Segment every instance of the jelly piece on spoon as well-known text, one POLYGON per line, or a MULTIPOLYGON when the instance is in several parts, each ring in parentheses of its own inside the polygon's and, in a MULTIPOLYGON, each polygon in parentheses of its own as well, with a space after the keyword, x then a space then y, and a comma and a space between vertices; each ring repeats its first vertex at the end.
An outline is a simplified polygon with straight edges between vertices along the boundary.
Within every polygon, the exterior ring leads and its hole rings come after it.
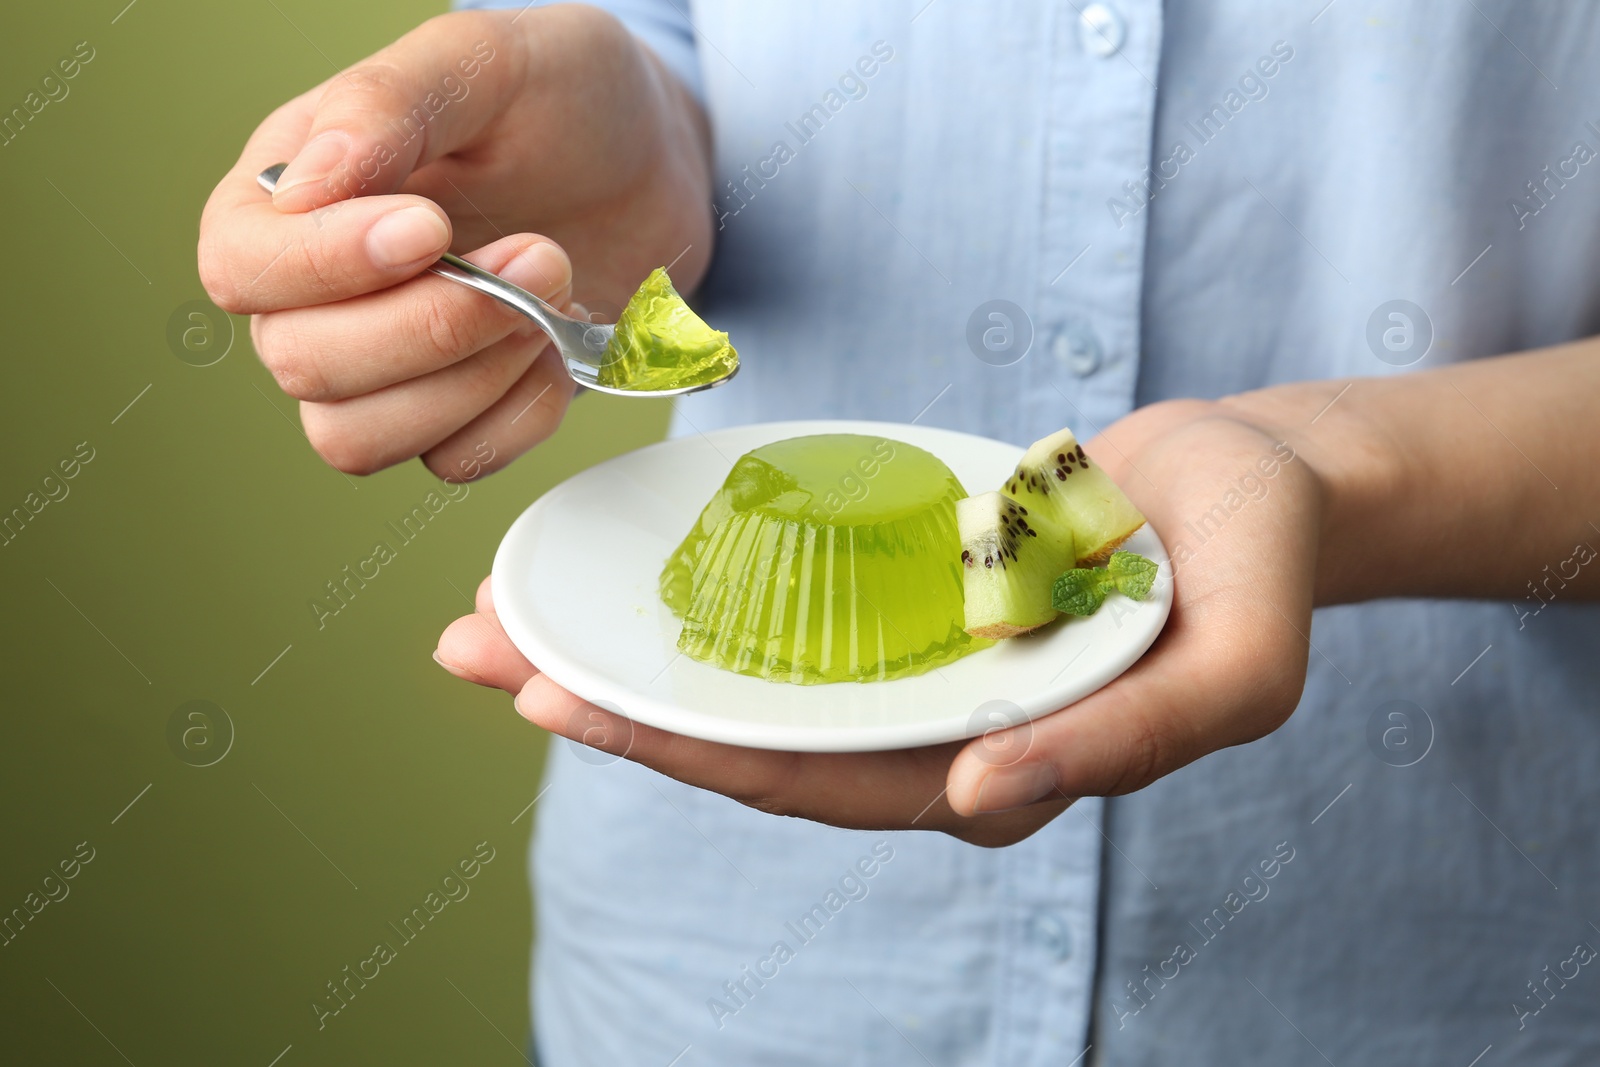
POLYGON ((621 313, 613 335, 604 352, 598 374, 599 384, 618 389, 655 391, 713 383, 733 374, 738 365, 738 356, 724 332, 713 330, 690 309, 673 287, 665 269, 655 268, 621 313))

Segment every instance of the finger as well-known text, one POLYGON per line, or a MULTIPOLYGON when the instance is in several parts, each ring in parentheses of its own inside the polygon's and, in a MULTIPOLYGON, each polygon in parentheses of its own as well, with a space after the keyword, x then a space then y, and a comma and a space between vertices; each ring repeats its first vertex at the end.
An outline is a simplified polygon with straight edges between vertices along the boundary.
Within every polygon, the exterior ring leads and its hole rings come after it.
POLYGON ((649 726, 580 699, 541 674, 531 678, 516 696, 516 709, 529 721, 553 733, 639 763, 684 782, 719 792, 743 803, 761 806, 764 799, 798 794, 794 777, 799 773, 803 754, 744 748, 691 738, 649 726))
POLYGON ((369 197, 302 215, 288 215, 276 211, 258 189, 255 200, 207 208, 199 252, 201 281, 212 300, 229 313, 251 314, 342 300, 392 286, 421 272, 449 248, 452 228, 442 209, 424 198, 411 195, 369 197))
POLYGON ((291 156, 304 140, 315 110, 315 90, 278 107, 252 134, 237 162, 212 192, 200 217, 200 240, 197 251, 200 281, 217 306, 239 315, 324 302, 373 291, 409 277, 449 245, 448 219, 422 197, 386 197, 311 216, 288 216, 276 210, 256 181, 256 173, 291 156), (434 249, 416 252, 419 233, 434 249), (420 217, 419 208, 435 215, 434 222, 420 217))
MULTIPOLYGON (((535 329, 523 316, 496 300, 451 281, 429 275, 380 291, 317 307, 296 307, 255 316, 251 333, 258 353, 285 392, 298 399, 324 402, 357 396, 447 367, 499 341, 523 325, 535 329)), ((466 256, 468 260, 561 307, 570 297, 571 265, 565 253, 551 241, 536 235, 523 234, 505 238, 466 256)))
MULTIPOLYGON (((473 356, 432 373, 348 399, 324 403, 301 401, 301 423, 311 444, 330 465, 349 474, 368 474, 424 453, 452 435, 512 389, 547 348, 548 340, 542 333, 532 338, 515 332, 473 356)), ((453 470, 442 476, 458 482, 465 479, 453 470)))
POLYGON ((279 210, 302 212, 351 197, 396 191, 413 170, 475 139, 497 115, 503 103, 514 95, 521 77, 520 54, 510 46, 499 16, 464 12, 432 19, 382 50, 324 83, 305 141, 284 171, 273 199, 279 210))
POLYGON ((276 210, 256 179, 262 170, 293 155, 304 141, 313 119, 320 87, 277 108, 253 133, 236 163, 211 194, 202 214, 197 254, 201 281, 212 300, 226 311, 245 314, 337 300, 386 287, 417 273, 450 245, 450 223, 440 207, 416 195, 373 197, 308 214, 290 215, 276 210))
POLYGON ((439 664, 457 677, 488 687, 497 688, 516 695, 538 672, 536 668, 519 652, 501 627, 496 616, 479 613, 457 619, 441 635, 434 657, 439 664))
POLYGON ((972 818, 955 815, 945 800, 943 778, 956 744, 874 753, 800 753, 749 749, 690 738, 653 728, 576 697, 542 675, 535 675, 519 692, 515 706, 524 717, 553 733, 650 768, 688 784, 714 791, 769 814, 800 817, 853 829, 916 829, 946 832, 974 844, 995 848, 1025 839, 1064 810, 1070 801, 1036 804, 1022 810, 972 818))
POLYGON ((1145 656, 1112 684, 1068 708, 988 738, 975 739, 953 760, 948 778, 950 803, 959 814, 1009 811, 1045 798, 1121 795, 1136 790, 1210 752, 1257 739, 1279 726, 1298 700, 1299 688, 1283 679, 1304 677, 1306 644, 1284 640, 1291 627, 1271 606, 1212 598, 1198 604, 1176 605, 1163 633, 1145 656), (1286 670, 1262 670, 1262 663, 1287 656, 1300 658, 1286 670), (991 753, 1009 746, 1021 755, 995 766, 991 753))
POLYGON ((508 391, 460 429, 421 454, 424 464, 439 477, 466 481, 503 468, 519 455, 547 439, 559 425, 577 388, 567 371, 557 350, 549 345, 508 391))
POLYGON ((480 614, 492 615, 496 613, 494 605, 492 587, 492 575, 485 577, 480 583, 475 593, 475 610, 480 614))

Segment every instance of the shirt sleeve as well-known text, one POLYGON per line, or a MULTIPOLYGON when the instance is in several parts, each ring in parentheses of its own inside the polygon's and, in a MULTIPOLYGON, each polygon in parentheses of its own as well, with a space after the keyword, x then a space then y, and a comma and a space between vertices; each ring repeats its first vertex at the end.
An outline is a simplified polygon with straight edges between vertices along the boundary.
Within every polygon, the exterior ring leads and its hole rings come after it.
MULTIPOLYGON (((635 36, 651 48, 703 106, 704 102, 703 87, 693 28, 686 9, 689 0, 682 0, 682 7, 674 0, 590 0, 590 5, 606 11, 618 18, 635 36)), ((535 0, 531 3, 521 0, 453 0, 457 9, 520 8, 542 6, 554 0, 535 0)))

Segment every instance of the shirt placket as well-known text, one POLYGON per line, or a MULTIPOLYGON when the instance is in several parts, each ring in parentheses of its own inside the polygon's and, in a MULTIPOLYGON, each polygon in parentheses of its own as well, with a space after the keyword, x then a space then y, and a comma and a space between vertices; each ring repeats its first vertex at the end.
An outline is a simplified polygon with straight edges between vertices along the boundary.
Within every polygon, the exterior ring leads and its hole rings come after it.
POLYGON ((1035 350, 1029 369, 1033 424, 1052 429, 1067 424, 1085 441, 1132 409, 1138 372, 1146 226, 1154 190, 1150 170, 1162 21, 1160 0, 1120 0, 1087 4, 1067 0, 1048 6, 1044 31, 1051 42, 1039 255, 1033 307, 1035 350))
MULTIPOLYGON (((1032 313, 1036 346, 1027 364, 1031 424, 1039 434, 1067 424, 1086 441, 1132 409, 1137 384, 1146 228, 1152 192, 1149 180, 1162 21, 1160 0, 1083 4, 1070 0, 1047 7, 1041 29, 1051 46, 1039 230, 1040 240, 1032 313), (1112 211, 1111 199, 1140 205, 1136 212, 1112 211)), ((995 1007, 997 1063, 1059 1067, 1088 1061, 1100 888, 1103 800, 1083 799, 1034 839, 1008 851, 1002 873, 1002 974, 995 1007)))
POLYGON ((1100 828, 1103 800, 1087 797, 1030 840, 1007 850, 1002 863, 1001 921, 1001 980, 996 984, 994 1062, 1014 1067, 1059 1067, 1081 1061, 1087 1044, 1093 992, 1102 841, 1100 828))

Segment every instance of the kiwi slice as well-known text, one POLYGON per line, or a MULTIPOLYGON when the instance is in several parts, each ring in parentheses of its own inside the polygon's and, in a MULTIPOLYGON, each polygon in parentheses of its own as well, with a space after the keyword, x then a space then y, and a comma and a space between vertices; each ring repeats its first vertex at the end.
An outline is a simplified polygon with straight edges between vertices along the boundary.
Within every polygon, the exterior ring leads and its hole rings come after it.
POLYGON ((1056 578, 1075 564, 1074 538, 1064 527, 1037 524, 1025 506, 995 491, 958 501, 955 514, 962 546, 965 628, 972 636, 993 639, 1007 638, 1031 631, 1053 620, 1059 613, 1052 603, 1052 589, 1056 578))
POLYGON ((1005 493, 1026 509, 1032 525, 1042 530, 1047 528, 1069 531, 1075 544, 1077 559, 1066 565, 1103 563, 1113 550, 1145 523, 1145 519, 1118 487, 1086 454, 1070 430, 1064 429, 1031 445, 1004 486, 1005 493))

